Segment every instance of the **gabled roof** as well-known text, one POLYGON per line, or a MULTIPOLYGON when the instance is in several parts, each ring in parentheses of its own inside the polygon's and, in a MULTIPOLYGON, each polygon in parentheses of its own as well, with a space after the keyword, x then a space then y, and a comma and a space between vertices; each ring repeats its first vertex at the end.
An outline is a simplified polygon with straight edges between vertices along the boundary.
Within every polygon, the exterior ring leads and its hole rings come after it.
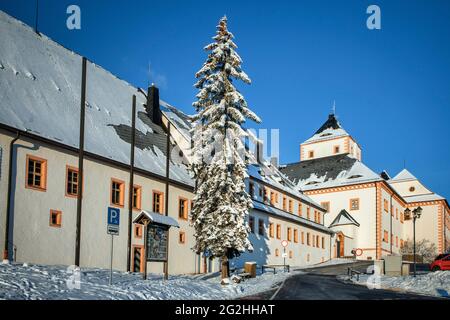
POLYGON ((310 190, 355 184, 369 182, 384 180, 378 175, 360 161, 346 154, 339 154, 339 155, 303 161, 287 165, 280 170, 286 175, 302 190, 310 190))
POLYGON ((133 223, 140 224, 144 224, 147 222, 151 224, 158 224, 167 226, 171 227, 171 226, 179 228, 180 227, 177 221, 173 218, 169 216, 164 215, 150 211, 142 210, 139 214, 133 221, 133 223))
MULTIPOLYGON (((81 85, 82 57, 58 44, 42 34, 37 34, 33 29, 0 10, 0 124, 5 126, 23 131, 74 148, 78 148, 81 85)), ((88 60, 87 67, 86 117, 85 126, 85 150, 90 153, 128 165, 130 161, 131 113, 132 96, 136 94, 137 102, 135 167, 165 177, 166 159, 166 133, 151 121, 145 110, 146 97, 144 93, 88 60)), ((170 178, 187 185, 193 185, 186 167, 180 164, 171 163, 170 178)))
POLYGON ((424 194, 409 196, 403 196, 403 198, 407 203, 422 202, 432 201, 445 200, 445 198, 435 193, 427 193, 429 194, 424 194))
POLYGON ((330 114, 326 122, 317 130, 313 136, 303 143, 308 143, 317 141, 326 140, 333 138, 339 137, 350 136, 343 128, 339 122, 334 114, 330 114))
POLYGON ((182 112, 182 111, 176 108, 165 102, 161 101, 161 105, 160 105, 162 113, 166 116, 169 120, 187 140, 190 140, 191 135, 190 132, 191 126, 190 121, 190 117, 182 112))
POLYGON ((253 206, 255 210, 257 210, 268 213, 273 215, 291 220, 301 224, 330 234, 334 233, 332 230, 325 226, 304 218, 300 217, 297 215, 290 213, 284 211, 266 204, 262 203, 258 201, 253 201, 253 206))
POLYGON ((402 171, 398 173, 395 177, 390 180, 395 181, 404 181, 413 180, 417 180, 417 178, 413 175, 407 169, 403 169, 402 171))
POLYGON ((352 217, 350 213, 349 213, 344 209, 343 208, 340 212, 329 226, 330 228, 333 227, 341 225, 345 225, 352 224, 357 226, 358 227, 361 225, 352 217))

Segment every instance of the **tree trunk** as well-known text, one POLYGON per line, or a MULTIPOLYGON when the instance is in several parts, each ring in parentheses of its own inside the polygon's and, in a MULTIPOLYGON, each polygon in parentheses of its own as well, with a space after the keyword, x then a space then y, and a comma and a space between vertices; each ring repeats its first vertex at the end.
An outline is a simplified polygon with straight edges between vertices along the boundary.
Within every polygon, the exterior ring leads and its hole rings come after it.
POLYGON ((221 277, 222 279, 230 277, 229 276, 229 266, 228 259, 225 255, 221 260, 221 277))

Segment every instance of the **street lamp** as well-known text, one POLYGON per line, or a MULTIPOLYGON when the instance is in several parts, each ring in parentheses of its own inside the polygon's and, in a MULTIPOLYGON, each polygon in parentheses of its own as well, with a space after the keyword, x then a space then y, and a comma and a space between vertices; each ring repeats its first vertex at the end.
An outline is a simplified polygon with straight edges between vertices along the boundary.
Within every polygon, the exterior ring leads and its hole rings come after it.
POLYGON ((420 206, 412 210, 412 217, 411 216, 411 211, 409 208, 405 209, 404 214, 405 212, 405 220, 409 220, 412 218, 413 220, 413 250, 414 268, 414 272, 413 274, 415 278, 416 276, 416 249, 415 230, 415 226, 416 220, 420 218, 422 212, 422 208, 420 206))

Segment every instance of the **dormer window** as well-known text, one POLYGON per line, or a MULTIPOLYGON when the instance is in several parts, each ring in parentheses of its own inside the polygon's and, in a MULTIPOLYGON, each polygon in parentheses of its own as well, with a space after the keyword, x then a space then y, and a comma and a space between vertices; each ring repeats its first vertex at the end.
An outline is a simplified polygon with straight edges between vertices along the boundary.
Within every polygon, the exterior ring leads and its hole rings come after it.
POLYGON ((409 189, 410 192, 414 192, 415 191, 415 187, 411 186, 409 189))
POLYGON ((349 179, 354 179, 362 177, 362 175, 353 175, 348 178, 349 179))
POLYGON ((324 133, 319 136, 321 137, 330 136, 333 134, 329 133, 324 133))

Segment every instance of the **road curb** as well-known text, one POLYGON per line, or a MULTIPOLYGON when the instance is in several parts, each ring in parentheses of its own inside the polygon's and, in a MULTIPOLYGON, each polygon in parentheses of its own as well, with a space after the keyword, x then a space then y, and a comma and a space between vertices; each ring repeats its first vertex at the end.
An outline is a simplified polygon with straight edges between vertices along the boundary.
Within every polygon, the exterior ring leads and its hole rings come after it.
POLYGON ((287 279, 291 278, 294 275, 289 275, 291 276, 286 277, 275 292, 270 298, 269 300, 274 300, 276 295, 277 295, 283 286, 287 279))

